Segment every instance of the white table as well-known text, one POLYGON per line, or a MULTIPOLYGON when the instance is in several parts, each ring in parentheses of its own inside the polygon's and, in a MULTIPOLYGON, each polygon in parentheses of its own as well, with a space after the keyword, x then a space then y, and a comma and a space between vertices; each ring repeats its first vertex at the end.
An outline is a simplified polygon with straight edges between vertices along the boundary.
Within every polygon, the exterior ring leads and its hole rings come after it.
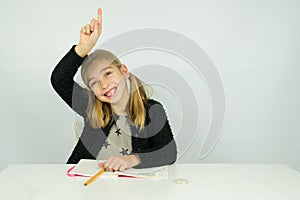
POLYGON ((0 199, 3 200, 68 200, 90 200, 112 199, 115 200, 150 200, 171 199, 228 200, 300 200, 300 173, 284 165, 244 164, 176 164, 169 167, 169 178, 164 180, 141 180, 126 178, 122 178, 114 180, 97 180, 87 187, 82 184, 88 179, 77 177, 67 177, 66 172, 70 165, 56 164, 46 164, 36 165, 33 164, 29 165, 11 165, 4 169, 0 174, 0 199), (189 184, 175 184, 172 180, 176 178, 184 178, 189 180, 189 184))

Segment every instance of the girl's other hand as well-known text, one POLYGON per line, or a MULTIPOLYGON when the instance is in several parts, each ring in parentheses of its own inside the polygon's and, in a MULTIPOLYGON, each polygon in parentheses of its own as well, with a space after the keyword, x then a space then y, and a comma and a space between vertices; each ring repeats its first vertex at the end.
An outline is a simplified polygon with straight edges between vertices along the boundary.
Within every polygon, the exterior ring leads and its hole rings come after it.
POLYGON ((124 156, 112 156, 104 163, 98 163, 99 167, 104 168, 109 171, 124 171, 127 169, 131 168, 140 164, 140 160, 138 156, 136 155, 128 155, 124 156))
POLYGON ((97 41, 100 36, 102 32, 102 9, 100 8, 99 7, 97 11, 98 15, 97 20, 93 18, 90 22, 91 23, 87 24, 81 28, 80 33, 80 40, 76 47, 75 48, 76 53, 80 56, 83 57, 87 55, 93 48, 97 42, 97 41))

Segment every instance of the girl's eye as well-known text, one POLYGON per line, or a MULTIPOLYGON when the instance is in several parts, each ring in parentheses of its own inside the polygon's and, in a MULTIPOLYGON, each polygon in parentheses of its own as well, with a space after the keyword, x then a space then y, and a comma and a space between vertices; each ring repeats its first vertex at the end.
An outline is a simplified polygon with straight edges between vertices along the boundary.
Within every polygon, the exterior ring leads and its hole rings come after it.
POLYGON ((90 85, 91 88, 95 87, 97 83, 96 80, 94 83, 93 81, 90 85))
POLYGON ((105 76, 109 76, 111 73, 112 72, 107 72, 106 71, 105 76))

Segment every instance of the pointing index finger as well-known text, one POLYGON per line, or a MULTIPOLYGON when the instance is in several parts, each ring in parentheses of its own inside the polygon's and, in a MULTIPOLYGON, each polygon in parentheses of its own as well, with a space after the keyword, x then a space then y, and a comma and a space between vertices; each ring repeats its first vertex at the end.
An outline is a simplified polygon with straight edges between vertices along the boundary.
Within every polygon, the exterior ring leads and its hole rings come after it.
POLYGON ((98 14, 97 21, 101 23, 102 21, 102 9, 100 8, 98 8, 97 12, 98 14))

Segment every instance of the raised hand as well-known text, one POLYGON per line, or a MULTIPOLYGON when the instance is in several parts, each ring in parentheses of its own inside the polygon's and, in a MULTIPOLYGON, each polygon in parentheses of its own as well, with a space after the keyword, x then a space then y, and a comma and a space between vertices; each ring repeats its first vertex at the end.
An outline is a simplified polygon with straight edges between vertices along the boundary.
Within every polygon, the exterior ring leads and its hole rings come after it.
POLYGON ((87 55, 93 48, 97 42, 97 41, 100 36, 102 32, 102 9, 100 8, 98 8, 97 13, 98 13, 97 20, 93 18, 90 22, 91 23, 87 24, 81 28, 80 33, 80 40, 76 47, 75 46, 75 50, 79 56, 83 57, 87 55))

